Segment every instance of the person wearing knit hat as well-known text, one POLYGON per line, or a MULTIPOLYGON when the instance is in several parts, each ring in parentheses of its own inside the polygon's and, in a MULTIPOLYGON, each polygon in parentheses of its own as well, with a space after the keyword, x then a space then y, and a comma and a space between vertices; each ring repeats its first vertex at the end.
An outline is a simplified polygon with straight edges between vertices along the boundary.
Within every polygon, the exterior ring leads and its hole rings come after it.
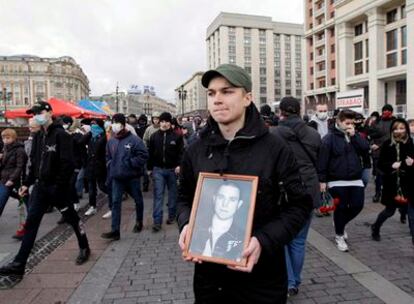
POLYGON ((148 148, 149 151, 148 170, 152 172, 154 183, 153 222, 153 232, 160 232, 163 220, 163 205, 165 188, 168 187, 168 218, 166 222, 169 225, 175 223, 177 196, 177 174, 179 174, 179 167, 182 156, 184 143, 182 137, 174 132, 171 125, 172 119, 172 114, 165 112, 159 116, 160 124, 160 129, 151 136, 148 148))
POLYGON ((126 119, 123 114, 119 113, 113 116, 112 121, 112 128, 114 135, 108 142, 106 150, 106 161, 108 169, 108 180, 110 184, 112 194, 111 225, 111 231, 102 234, 101 237, 107 239, 116 240, 120 240, 121 214, 122 195, 126 192, 134 199, 136 211, 136 222, 132 232, 137 233, 143 230, 143 199, 140 179, 144 171, 144 167, 148 157, 148 151, 140 138, 132 134, 126 127, 126 119))
POLYGON ((160 114, 159 112, 154 112, 151 119, 152 123, 146 130, 143 136, 143 140, 145 145, 148 147, 151 136, 156 132, 157 132, 160 126, 160 122, 159 118, 160 114))

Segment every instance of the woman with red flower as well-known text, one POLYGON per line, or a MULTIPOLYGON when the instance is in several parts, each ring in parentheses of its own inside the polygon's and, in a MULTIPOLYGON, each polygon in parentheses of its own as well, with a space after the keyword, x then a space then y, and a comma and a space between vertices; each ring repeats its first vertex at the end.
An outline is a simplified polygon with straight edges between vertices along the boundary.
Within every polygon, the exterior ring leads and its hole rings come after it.
POLYGON ((410 189, 410 181, 414 172, 413 162, 414 164, 414 144, 410 137, 409 124, 403 119, 395 119, 392 123, 390 128, 391 136, 389 140, 385 141, 381 148, 378 163, 378 169, 383 173, 383 188, 381 202, 386 207, 378 216, 375 223, 371 226, 372 238, 376 241, 380 241, 380 229, 382 225, 388 218, 393 216, 397 208, 405 207, 408 203, 410 229, 414 245, 414 223, 413 190, 410 189))

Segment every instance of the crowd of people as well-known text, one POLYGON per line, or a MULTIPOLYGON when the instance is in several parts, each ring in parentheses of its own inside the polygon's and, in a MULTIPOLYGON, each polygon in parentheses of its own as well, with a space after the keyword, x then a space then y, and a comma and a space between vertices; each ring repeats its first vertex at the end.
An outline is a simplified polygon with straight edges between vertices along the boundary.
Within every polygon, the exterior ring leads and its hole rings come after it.
POLYGON ((118 113, 105 120, 95 118, 76 120, 66 116, 54 118, 52 106, 46 102, 38 102, 26 112, 34 116, 29 121, 30 136, 23 144, 18 142, 16 131, 11 128, 4 129, 1 134, 3 145, 0 172, 0 216, 10 196, 17 198, 27 207, 27 217, 21 224, 14 237, 22 241, 20 250, 10 263, 0 268, 0 275, 23 275, 42 217, 55 206, 63 215, 59 223, 67 223, 73 227, 80 250, 75 262, 80 265, 88 261, 90 250, 84 225, 79 216, 79 199, 88 192, 88 206, 84 211, 85 216, 92 216, 97 213, 97 197, 98 189, 107 196, 108 208, 102 218, 111 220, 111 229, 102 233, 102 238, 117 241, 121 236, 121 208, 124 195, 128 194, 135 202, 136 222, 132 232, 137 233, 143 231, 143 192, 147 192, 151 183, 153 188, 152 231, 158 234, 164 224, 178 224, 180 231, 179 244, 184 253, 188 239, 188 226, 199 173, 240 174, 258 176, 259 180, 253 223, 252 237, 243 252, 247 266, 226 266, 204 262, 187 256, 185 260, 195 262, 194 291, 197 303, 284 303, 287 297, 296 295, 299 289, 306 248, 306 240, 313 216, 323 217, 333 215, 333 235, 338 251, 349 251, 347 225, 364 209, 365 189, 372 175, 375 179, 375 193, 373 203, 381 202, 385 207, 371 226, 369 233, 374 241, 381 241, 380 230, 385 221, 399 209, 401 222, 405 224, 407 216, 414 246, 414 188, 408 185, 414 174, 414 121, 394 117, 392 105, 385 104, 381 113, 375 112, 366 118, 361 114, 348 109, 337 109, 330 118, 327 104, 317 104, 313 117, 303 116, 300 101, 292 97, 282 98, 277 114, 266 104, 258 110, 252 101, 252 85, 250 77, 245 70, 235 65, 225 64, 205 73, 202 78, 202 84, 207 89, 209 117, 173 117, 170 112, 152 113, 150 123, 144 114, 137 116, 118 113), (168 188, 168 214, 164 222, 163 202, 168 188), (327 199, 332 211, 323 208, 327 199))

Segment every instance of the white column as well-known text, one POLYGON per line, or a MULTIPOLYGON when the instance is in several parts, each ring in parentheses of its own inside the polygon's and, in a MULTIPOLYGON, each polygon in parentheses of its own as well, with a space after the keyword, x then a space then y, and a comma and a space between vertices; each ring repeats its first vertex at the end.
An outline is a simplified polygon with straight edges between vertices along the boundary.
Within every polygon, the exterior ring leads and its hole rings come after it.
POLYGON ((414 58, 414 0, 406 0, 406 13, 407 35, 407 94, 407 118, 414 118, 414 58))
POLYGON ((337 37, 336 54, 336 58, 337 66, 336 64, 337 73, 338 77, 337 82, 339 86, 339 92, 347 91, 346 78, 352 76, 353 54, 353 46, 352 42, 353 34, 352 28, 346 23, 342 23, 337 26, 337 37))
POLYGON ((369 62, 369 111, 380 111, 385 102, 384 86, 384 82, 377 79, 377 72, 385 67, 385 59, 384 38, 385 34, 384 30, 385 20, 384 14, 378 8, 374 8, 367 12, 368 19, 369 39, 369 51, 370 55, 369 62))

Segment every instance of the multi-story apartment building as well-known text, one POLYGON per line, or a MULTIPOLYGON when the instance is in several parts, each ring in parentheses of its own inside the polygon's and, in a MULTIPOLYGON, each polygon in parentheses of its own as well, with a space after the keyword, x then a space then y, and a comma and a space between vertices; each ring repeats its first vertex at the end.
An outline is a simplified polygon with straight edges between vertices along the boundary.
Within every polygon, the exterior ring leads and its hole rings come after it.
MULTIPOLYGON (((8 108, 17 108, 29 105, 40 99, 46 100, 53 97, 71 101, 76 101, 88 97, 90 92, 88 79, 81 67, 77 64, 73 58, 67 56, 56 58, 44 58, 28 55, 21 55, 17 56, 4 56, 0 57, 0 92, 7 91, 8 98, 7 104, 8 108)), ((4 101, 3 96, 0 100, 4 101)))
POLYGON ((327 103, 330 109, 334 108, 337 88, 336 63, 335 21, 334 20, 335 13, 334 0, 304 0, 305 32, 305 90, 304 95, 306 108, 313 108, 315 104, 320 102, 327 103))
POLYGON ((346 0, 340 0, 335 3, 336 18, 335 23, 337 31, 338 50, 337 55, 339 67, 338 71, 339 81, 339 90, 344 91, 355 88, 363 88, 365 92, 365 108, 370 111, 377 111, 386 103, 392 104, 397 114, 414 119, 414 86, 407 86, 407 83, 414 83, 414 0, 380 0, 370 1, 356 0, 352 1, 346 0))
POLYGON ((202 86, 201 81, 202 76, 204 72, 196 72, 193 76, 175 89, 176 94, 177 114, 189 113, 190 112, 207 109, 207 98, 206 89, 202 86), (180 98, 180 93, 178 91, 185 92, 185 99, 180 98))
POLYGON ((270 17, 246 15, 242 14, 220 13, 207 29, 207 53, 208 69, 214 68, 221 64, 228 63, 233 63, 243 67, 251 74, 253 85, 253 99, 256 105, 269 104, 279 100, 284 96, 288 95, 302 98, 303 92, 302 59, 303 25, 299 24, 273 22, 270 17))

